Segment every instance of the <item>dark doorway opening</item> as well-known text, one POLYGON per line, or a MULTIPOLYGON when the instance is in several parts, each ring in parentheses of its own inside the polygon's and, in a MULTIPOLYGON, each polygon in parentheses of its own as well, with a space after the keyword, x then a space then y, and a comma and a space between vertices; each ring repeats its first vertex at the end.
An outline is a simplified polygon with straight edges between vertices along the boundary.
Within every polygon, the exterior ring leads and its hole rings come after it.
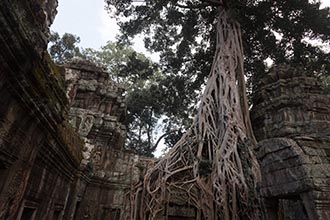
POLYGON ((34 220, 35 216, 36 210, 35 208, 24 207, 20 220, 34 220))

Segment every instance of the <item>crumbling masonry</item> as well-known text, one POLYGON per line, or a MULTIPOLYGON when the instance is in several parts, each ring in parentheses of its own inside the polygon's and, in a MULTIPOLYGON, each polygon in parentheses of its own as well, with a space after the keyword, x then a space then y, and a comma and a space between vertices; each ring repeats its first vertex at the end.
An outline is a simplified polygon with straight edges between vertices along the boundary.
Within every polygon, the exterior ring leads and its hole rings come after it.
MULTIPOLYGON (((80 219, 101 220, 105 219, 122 220, 130 210, 128 202, 131 188, 140 180, 148 167, 152 166, 154 160, 140 157, 124 150, 125 132, 124 120, 125 114, 124 90, 109 79, 109 75, 101 68, 87 61, 77 59, 61 68, 53 64, 46 51, 50 25, 56 13, 57 0, 1 0, 0 5, 0 220, 76 220, 80 219)), ((330 97, 322 94, 318 81, 312 76, 299 69, 293 69, 287 66, 277 66, 260 82, 259 89, 254 96, 254 105, 252 109, 252 120, 255 134, 259 142, 255 150, 261 167, 262 178, 259 189, 264 204, 266 219, 293 219, 330 220, 330 97)), ((173 219, 193 219, 191 209, 172 204, 173 219)))
POLYGON ((323 94, 320 88, 320 82, 313 76, 302 69, 297 68, 293 69, 286 65, 280 65, 272 69, 270 74, 263 78, 259 84, 259 90, 255 92, 252 119, 255 134, 259 142, 256 151, 261 167, 262 177, 260 189, 261 196, 264 198, 268 219, 298 219, 302 220, 309 219, 330 219, 330 97, 323 94))
POLYGON ((109 75, 101 68, 86 61, 76 60, 62 68, 55 66, 50 59, 46 49, 49 32, 48 28, 56 13, 57 1, 19 1, 1 1, 0 6, 0 117, 0 220, 67 219, 120 219, 124 212, 124 202, 133 182, 139 178, 144 167, 149 161, 123 149, 126 134, 124 125, 125 107, 123 94, 124 90, 109 80, 109 75))

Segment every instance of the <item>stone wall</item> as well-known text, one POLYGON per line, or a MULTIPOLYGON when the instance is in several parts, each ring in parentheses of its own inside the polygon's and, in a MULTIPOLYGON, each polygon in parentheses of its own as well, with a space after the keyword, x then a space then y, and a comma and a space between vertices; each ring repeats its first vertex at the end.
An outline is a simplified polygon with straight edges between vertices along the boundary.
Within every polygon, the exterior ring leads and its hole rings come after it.
POLYGON ((106 218, 116 215, 116 219, 122 215, 125 197, 134 179, 139 179, 139 170, 134 165, 140 160, 137 155, 124 151, 125 127, 123 123, 125 112, 125 105, 123 101, 123 90, 109 79, 109 74, 95 65, 86 61, 77 60, 67 65, 65 70, 54 65, 46 52, 48 26, 53 19, 55 1, 32 1, 23 1, 1 2, 1 48, 0 59, 1 63, 0 82, 0 151, 0 219, 93 219, 106 218), (67 86, 69 92, 64 92, 67 86), (69 119, 73 126, 69 125, 69 119))
POLYGON ((321 89, 321 82, 311 74, 307 73, 301 68, 293 68, 287 65, 281 65, 273 68, 271 72, 259 82, 258 88, 253 97, 253 107, 251 116, 253 123, 253 127, 255 135, 258 140, 262 140, 271 137, 283 137, 301 135, 305 135, 315 133, 326 135, 330 134, 330 118, 329 97, 324 95, 321 89))
POLYGON ((283 219, 287 220, 296 219, 318 219, 323 220, 330 219, 330 102, 330 97, 323 94, 319 81, 311 75, 298 68, 293 69, 285 64, 272 69, 269 75, 260 82, 259 88, 254 97, 255 103, 252 109, 252 121, 256 136, 259 141, 256 151, 261 166, 262 180, 260 188, 260 192, 264 199, 268 219, 283 219))
POLYGON ((51 219, 55 220, 98 219, 123 219, 129 209, 128 201, 131 187, 140 180, 149 161, 123 149, 126 133, 124 124, 126 107, 123 94, 125 90, 110 80, 108 73, 93 63, 77 59, 61 68, 53 64, 46 50, 49 33, 49 26, 52 22, 56 13, 57 0, 41 0, 13 1, 5 0, 0 3, 0 144, 0 220, 38 220, 51 219))
POLYGON ((65 75, 67 90, 67 95, 70 101, 70 105, 69 118, 74 128, 85 141, 84 158, 82 165, 91 167, 91 171, 89 174, 90 179, 85 187, 83 197, 75 199, 79 203, 79 207, 76 211, 74 219, 111 219, 115 220, 123 219, 126 214, 128 199, 131 188, 139 179, 142 174, 142 170, 138 168, 141 163, 141 158, 131 152, 124 150, 124 146, 126 135, 125 124, 124 126, 126 106, 124 100, 124 89, 110 79, 109 74, 104 69, 89 61, 81 59, 76 59, 65 65, 66 70, 65 75))
POLYGON ((78 170, 82 155, 83 142, 69 124, 67 120, 68 102, 65 95, 62 75, 63 69, 56 67, 50 59, 46 51, 47 43, 47 38, 49 34, 48 27, 54 18, 57 1, 37 1, 29 0, 23 1, 5 0, 0 2, 0 122, 0 220, 25 219, 61 219, 67 203, 72 184, 78 170))
POLYGON ((71 123, 81 137, 88 139, 89 143, 93 145, 97 148, 111 149, 115 149, 119 150, 123 148, 126 132, 124 123, 126 106, 124 100, 124 89, 110 80, 109 75, 106 71, 89 61, 80 59, 76 59, 64 67, 66 68, 65 75, 67 90, 67 94, 70 101, 70 110, 69 115, 71 123))
MULTIPOLYGON (((0 169, 0 220, 36 220, 51 219, 55 220, 102 219, 122 220, 129 216, 131 190, 138 181, 141 185, 142 178, 148 167, 152 166, 154 159, 142 158, 124 149, 125 135, 125 113, 124 90, 110 79, 108 73, 102 68, 90 62, 77 59, 61 68, 54 65, 46 50, 49 27, 56 13, 57 0, 2 0, 0 4, 0 169)), ((252 115, 254 130, 259 143, 256 149, 262 172, 262 179, 260 190, 264 200, 268 219, 315 219, 326 220, 330 218, 330 98, 322 93, 317 79, 300 69, 294 69, 288 66, 277 66, 260 82, 259 89, 255 94, 252 115)), ((197 214, 194 209, 186 205, 184 199, 169 204, 166 210, 171 219, 194 219, 197 214)))

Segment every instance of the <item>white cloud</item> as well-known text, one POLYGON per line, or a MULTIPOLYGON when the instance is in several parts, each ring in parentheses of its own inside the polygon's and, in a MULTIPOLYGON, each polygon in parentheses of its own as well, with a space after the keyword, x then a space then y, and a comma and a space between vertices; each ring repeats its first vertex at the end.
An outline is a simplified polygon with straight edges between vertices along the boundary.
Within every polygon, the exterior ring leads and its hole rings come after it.
POLYGON ((330 7, 330 0, 325 0, 321 1, 321 8, 326 7, 330 7))
POLYGON ((119 35, 119 28, 115 19, 110 17, 110 16, 104 8, 101 8, 98 14, 99 14, 100 25, 98 28, 98 34, 100 34, 102 42, 100 42, 100 45, 105 45, 107 41, 115 41, 115 38, 118 33, 119 35))
POLYGON ((155 62, 159 62, 160 59, 159 54, 160 53, 151 53, 145 48, 143 40, 143 35, 138 35, 138 36, 134 38, 133 43, 133 47, 136 51, 145 55, 155 62))

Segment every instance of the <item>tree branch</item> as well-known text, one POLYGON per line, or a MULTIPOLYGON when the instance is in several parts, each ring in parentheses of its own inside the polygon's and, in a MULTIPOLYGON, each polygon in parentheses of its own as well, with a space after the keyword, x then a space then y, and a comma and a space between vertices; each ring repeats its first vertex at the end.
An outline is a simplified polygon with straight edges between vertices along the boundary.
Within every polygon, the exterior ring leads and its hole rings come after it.
POLYGON ((170 131, 165 133, 159 137, 154 147, 154 149, 156 149, 158 145, 161 140, 161 139, 170 134, 178 131, 179 130, 175 129, 170 131))

